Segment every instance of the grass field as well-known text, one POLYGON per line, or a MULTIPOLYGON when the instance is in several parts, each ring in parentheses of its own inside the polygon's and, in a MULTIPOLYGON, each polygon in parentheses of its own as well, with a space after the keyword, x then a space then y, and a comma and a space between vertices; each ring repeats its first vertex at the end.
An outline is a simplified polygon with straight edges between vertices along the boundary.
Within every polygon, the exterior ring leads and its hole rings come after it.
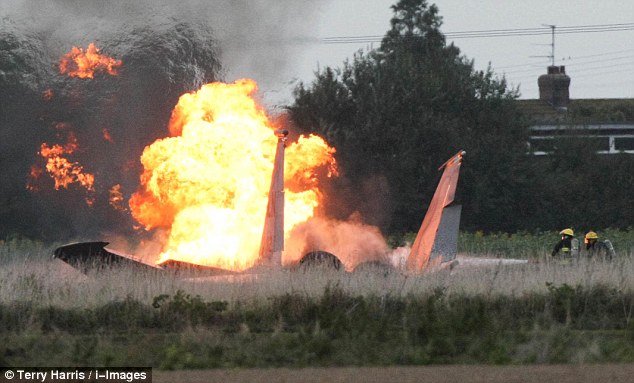
POLYGON ((139 274, 126 269, 86 276, 50 256, 55 246, 20 240, 4 241, 0 247, 0 365, 147 366, 168 370, 212 368, 379 366, 450 364, 634 363, 634 264, 629 232, 616 234, 614 242, 618 257, 611 262, 586 261, 561 262, 548 256, 551 244, 539 237, 469 234, 461 235, 459 258, 500 257, 530 259, 529 263, 508 265, 494 262, 481 266, 467 266, 416 276, 368 271, 353 273, 317 270, 303 272, 277 271, 233 277, 191 278, 139 274), (526 250, 525 242, 536 244, 534 250, 526 250))

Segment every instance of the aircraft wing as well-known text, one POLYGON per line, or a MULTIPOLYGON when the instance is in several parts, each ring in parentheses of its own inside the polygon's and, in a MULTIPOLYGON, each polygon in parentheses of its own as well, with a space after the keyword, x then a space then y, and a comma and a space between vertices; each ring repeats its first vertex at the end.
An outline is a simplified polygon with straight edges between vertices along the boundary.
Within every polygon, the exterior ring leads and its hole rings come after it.
POLYGON ((195 274, 216 275, 237 274, 233 271, 215 267, 196 264, 177 260, 169 259, 159 264, 160 267, 164 269, 169 271, 194 273, 195 274))
POLYGON ((77 269, 85 273, 91 270, 98 270, 110 267, 117 266, 136 267, 144 270, 157 271, 161 271, 162 268, 132 256, 118 253, 105 248, 108 244, 108 242, 99 241, 91 242, 72 243, 60 247, 55 250, 53 257, 62 260, 77 269))
POLYGON ((174 260, 168 260, 158 265, 143 260, 133 256, 116 252, 107 248, 108 242, 98 241, 90 242, 72 243, 60 247, 55 250, 53 258, 59 259, 65 262, 84 273, 92 271, 99 271, 114 267, 125 267, 148 271, 168 272, 190 274, 203 274, 207 275, 230 274, 235 274, 232 271, 218 268, 174 260))

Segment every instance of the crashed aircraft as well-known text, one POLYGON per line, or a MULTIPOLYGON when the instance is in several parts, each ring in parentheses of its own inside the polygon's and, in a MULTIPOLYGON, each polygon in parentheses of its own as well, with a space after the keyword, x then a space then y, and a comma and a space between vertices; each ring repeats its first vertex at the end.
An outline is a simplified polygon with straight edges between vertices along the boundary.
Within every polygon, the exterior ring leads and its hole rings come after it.
MULTIPOLYGON (((464 151, 460 151, 441 166, 442 175, 406 261, 399 271, 411 274, 418 274, 425 271, 448 266, 456 265, 457 240, 460 221, 461 205, 453 204, 464 151)), ((117 266, 137 268, 148 271, 161 273, 187 270, 209 274, 236 274, 236 271, 175 260, 167 260, 158 264, 150 263, 134 256, 121 253, 106 247, 109 242, 96 241, 67 244, 54 250, 53 258, 59 259, 85 273, 117 266)), ((263 231, 259 253, 259 264, 253 267, 273 267, 282 268, 282 254, 284 250, 284 156, 288 130, 275 130, 278 139, 263 231)), ((337 269, 341 268, 342 262, 337 256, 326 251, 313 251, 305 255, 296 266, 303 265, 319 264, 337 269)), ((359 264, 355 269, 363 268, 369 265, 394 268, 389 262, 374 261, 359 264)))

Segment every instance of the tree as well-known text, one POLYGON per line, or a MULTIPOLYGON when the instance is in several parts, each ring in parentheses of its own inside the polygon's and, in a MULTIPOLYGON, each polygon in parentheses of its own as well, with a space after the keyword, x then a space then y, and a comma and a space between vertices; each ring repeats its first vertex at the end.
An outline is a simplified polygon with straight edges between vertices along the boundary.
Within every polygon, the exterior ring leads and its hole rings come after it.
POLYGON ((299 84, 294 93, 295 101, 288 109, 297 127, 304 133, 314 132, 323 136, 337 149, 337 156, 341 169, 341 177, 329 185, 329 195, 336 195, 327 206, 330 215, 344 216, 358 210, 368 221, 392 233, 417 230, 423 210, 429 202, 438 180, 438 168, 445 159, 464 148, 468 153, 464 163, 459 198, 464 202, 463 227, 496 230, 514 230, 520 223, 507 219, 518 206, 525 180, 522 168, 526 150, 527 132, 514 105, 518 92, 508 87, 504 79, 497 78, 490 68, 485 71, 474 71, 473 62, 460 54, 460 50, 452 44, 447 45, 441 30, 442 20, 435 5, 428 6, 427 0, 402 0, 392 7, 394 14, 391 25, 379 48, 368 52, 359 52, 340 69, 326 68, 316 74, 316 78, 310 86, 299 84), (375 207, 372 203, 372 193, 386 194, 375 207))

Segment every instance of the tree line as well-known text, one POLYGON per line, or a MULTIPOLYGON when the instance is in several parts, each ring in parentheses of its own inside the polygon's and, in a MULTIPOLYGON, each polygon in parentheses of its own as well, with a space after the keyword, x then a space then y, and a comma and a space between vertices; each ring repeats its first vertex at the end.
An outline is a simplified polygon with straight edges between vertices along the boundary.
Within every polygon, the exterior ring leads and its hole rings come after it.
POLYGON ((626 228, 634 223, 634 159, 629 154, 600 155, 579 140, 565 140, 550 156, 532 156, 527 145, 529 136, 528 119, 516 105, 520 89, 511 87, 489 67, 484 71, 475 70, 473 61, 464 56, 453 43, 448 44, 441 30, 442 20, 438 8, 424 0, 401 0, 392 7, 394 14, 391 25, 378 48, 356 54, 339 68, 328 67, 318 71, 310 84, 300 83, 294 91, 294 102, 287 108, 291 119, 300 133, 318 133, 337 149, 336 156, 340 166, 340 177, 323 181, 329 198, 324 209, 328 215, 343 219, 356 212, 388 233, 399 233, 417 230, 424 210, 431 199, 439 177, 438 167, 458 150, 466 150, 457 197, 463 208, 462 229, 506 232, 560 229, 571 226, 579 229, 626 228))

